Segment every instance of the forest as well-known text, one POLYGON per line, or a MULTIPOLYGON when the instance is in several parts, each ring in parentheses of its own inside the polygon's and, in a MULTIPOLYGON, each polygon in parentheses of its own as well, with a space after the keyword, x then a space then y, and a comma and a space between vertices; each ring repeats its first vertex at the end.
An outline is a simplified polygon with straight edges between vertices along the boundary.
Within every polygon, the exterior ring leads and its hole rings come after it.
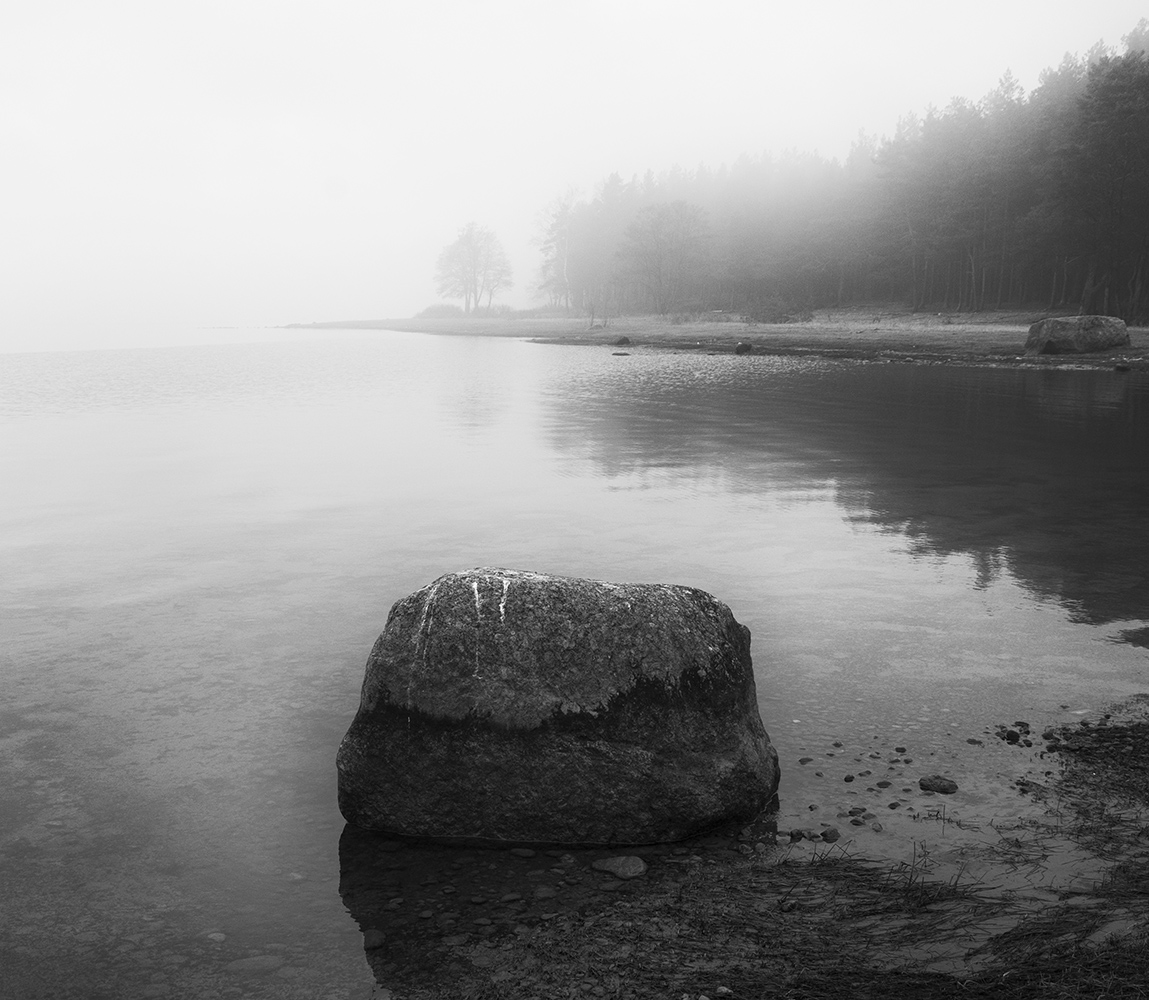
POLYGON ((539 244, 542 259, 538 288, 550 307, 587 314, 594 323, 622 313, 650 313, 682 318, 721 311, 764 323, 800 319, 814 309, 873 301, 901 301, 917 312, 1022 309, 1115 315, 1139 324, 1149 320, 1149 22, 1143 19, 1124 39, 1123 54, 1099 46, 1042 73, 1038 87, 1028 95, 1007 71, 995 89, 978 101, 957 98, 945 108, 902 118, 892 138, 859 135, 844 162, 807 154, 747 156, 717 169, 675 170, 626 181, 612 174, 591 198, 560 197, 544 211, 539 244))

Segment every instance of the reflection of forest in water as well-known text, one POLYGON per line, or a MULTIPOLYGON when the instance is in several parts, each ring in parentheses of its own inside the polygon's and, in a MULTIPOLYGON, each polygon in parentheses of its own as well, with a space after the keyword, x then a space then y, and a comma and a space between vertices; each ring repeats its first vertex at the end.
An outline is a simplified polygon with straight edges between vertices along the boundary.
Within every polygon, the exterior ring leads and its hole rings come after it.
MULTIPOLYGON (((552 438, 561 451, 585 454, 613 475, 665 469, 672 476, 719 478, 734 491, 788 491, 828 485, 848 517, 906 535, 915 553, 967 553, 975 560, 983 587, 1004 567, 1034 594, 1062 602, 1074 620, 1096 624, 1149 618, 1149 381, 1144 376, 1111 372, 777 361, 678 356, 564 388, 553 396, 552 438)), ((1126 633, 1128 640, 1144 644, 1143 629, 1126 633)))

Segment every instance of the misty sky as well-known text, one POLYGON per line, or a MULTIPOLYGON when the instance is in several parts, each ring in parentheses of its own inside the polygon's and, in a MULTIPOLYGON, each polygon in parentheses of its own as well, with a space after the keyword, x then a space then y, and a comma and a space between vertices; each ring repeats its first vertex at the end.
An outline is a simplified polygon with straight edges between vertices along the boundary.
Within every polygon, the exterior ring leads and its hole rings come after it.
POLYGON ((859 129, 890 135, 899 116, 960 97, 981 98, 1009 68, 1028 92, 1042 69, 1101 40, 1115 48, 1146 12, 1143 0, 970 0, 957 6, 902 2, 563 2, 290 2, 34 2, 0 6, 0 350, 190 342, 231 336, 208 328, 409 315, 435 300, 432 278, 437 253, 471 219, 495 229, 513 260, 516 287, 505 300, 526 306, 537 261, 531 243, 540 209, 569 188, 588 194, 612 170, 624 175, 733 162, 741 154, 794 148, 843 157, 859 129))

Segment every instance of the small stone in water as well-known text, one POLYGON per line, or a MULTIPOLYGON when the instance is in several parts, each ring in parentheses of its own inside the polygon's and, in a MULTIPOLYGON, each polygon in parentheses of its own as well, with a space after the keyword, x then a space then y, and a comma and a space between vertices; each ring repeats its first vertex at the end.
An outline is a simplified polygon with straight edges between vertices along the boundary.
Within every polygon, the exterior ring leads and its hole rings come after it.
POLYGON ((932 791, 944 794, 954 794, 958 789, 958 785, 952 780, 940 775, 925 776, 919 780, 919 787, 924 791, 932 791))
POLYGON ((643 875, 647 870, 647 865, 641 858, 632 855, 611 857, 597 860, 592 863, 591 867, 598 870, 607 872, 621 879, 630 879, 643 875))

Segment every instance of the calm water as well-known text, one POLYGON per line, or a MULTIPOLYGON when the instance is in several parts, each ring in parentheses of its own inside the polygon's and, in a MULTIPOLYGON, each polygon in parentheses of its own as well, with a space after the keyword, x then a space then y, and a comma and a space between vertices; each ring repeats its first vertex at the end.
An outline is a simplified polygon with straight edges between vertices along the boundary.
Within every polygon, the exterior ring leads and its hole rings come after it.
POLYGON ((883 830, 856 833, 857 851, 891 859, 945 832, 919 820, 927 806, 909 793, 920 773, 949 772, 963 788, 947 805, 973 830, 1027 816, 1034 808, 1009 785, 1020 773, 1040 774, 1042 760, 987 735, 996 723, 1067 721, 1149 687, 1149 380, 1142 374, 937 367, 611 351, 505 341, 392 334, 239 346, 0 357, 0 972, 14 996, 367 996, 372 982, 359 929, 340 899, 334 751, 355 710, 365 659, 392 602, 449 570, 488 564, 618 580, 680 582, 715 592, 752 631, 762 716, 783 760, 780 826, 807 825, 866 799, 866 782, 892 775, 883 830), (271 957, 261 975, 226 970, 228 962, 271 957))

